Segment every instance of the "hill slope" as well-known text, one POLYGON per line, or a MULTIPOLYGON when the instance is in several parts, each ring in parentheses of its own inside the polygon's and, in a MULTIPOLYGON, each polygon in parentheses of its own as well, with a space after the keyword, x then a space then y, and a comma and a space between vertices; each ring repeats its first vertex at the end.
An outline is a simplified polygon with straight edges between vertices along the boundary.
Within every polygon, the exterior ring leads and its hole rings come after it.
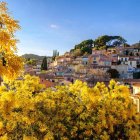
MULTIPOLYGON (((21 56, 24 58, 27 59, 29 58, 32 59, 44 60, 43 59, 45 56, 41 56, 34 54, 25 54, 21 56)), ((46 56, 47 57, 49 58, 51 57, 46 56)))

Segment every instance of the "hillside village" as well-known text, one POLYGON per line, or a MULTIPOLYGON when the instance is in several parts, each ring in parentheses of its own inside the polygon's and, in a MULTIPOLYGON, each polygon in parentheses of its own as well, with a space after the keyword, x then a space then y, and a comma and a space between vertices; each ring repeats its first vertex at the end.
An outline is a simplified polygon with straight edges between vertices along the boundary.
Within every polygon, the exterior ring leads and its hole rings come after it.
MULTIPOLYGON (((132 97, 133 98, 138 102, 139 102, 140 89, 140 47, 138 43, 137 45, 129 46, 121 46, 105 49, 98 50, 93 47, 92 49, 92 53, 90 54, 86 54, 79 56, 75 56, 71 54, 74 54, 70 52, 66 52, 64 55, 56 56, 55 59, 50 57, 47 60, 47 69, 48 70, 44 71, 41 70, 42 61, 40 58, 37 62, 35 66, 28 64, 25 65, 25 73, 28 74, 39 76, 42 84, 45 84, 46 87, 53 87, 56 85, 67 85, 74 82, 77 79, 82 81, 88 83, 88 85, 92 87, 93 86, 98 82, 104 82, 107 86, 111 79, 115 79, 118 83, 119 84, 123 84, 128 85, 133 94, 132 97)), ((140 110, 140 106, 139 109, 137 110, 140 110)))
POLYGON ((105 49, 101 50, 92 50, 92 54, 86 54, 81 56, 77 56, 77 57, 72 56, 70 52, 66 52, 64 55, 58 56, 53 60, 50 58, 47 59, 48 63, 48 68, 46 72, 45 73, 41 72, 41 68, 42 60, 38 60, 35 66, 28 64, 25 65, 25 73, 29 73, 32 75, 43 75, 46 79, 48 75, 55 82, 57 81, 56 78, 60 78, 61 80, 64 79, 71 82, 75 81, 77 79, 88 82, 88 84, 92 86, 92 85, 97 84, 95 83, 99 81, 104 82, 108 82, 111 78, 115 78, 119 81, 129 81, 131 78, 131 82, 133 81, 137 81, 140 77, 139 72, 140 74, 140 47, 138 46, 132 46, 128 47, 120 47, 110 48, 106 50, 105 49), (112 71, 115 70, 114 74, 110 71, 112 71))

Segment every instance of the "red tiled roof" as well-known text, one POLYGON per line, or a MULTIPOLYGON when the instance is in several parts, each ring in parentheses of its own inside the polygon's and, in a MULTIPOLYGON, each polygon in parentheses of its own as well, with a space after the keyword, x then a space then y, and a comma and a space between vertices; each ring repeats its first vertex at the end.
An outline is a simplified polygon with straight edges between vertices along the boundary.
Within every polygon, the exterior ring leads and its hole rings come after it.
POLYGON ((40 83, 44 85, 45 85, 46 88, 53 87, 55 86, 53 82, 43 79, 40 79, 40 83))

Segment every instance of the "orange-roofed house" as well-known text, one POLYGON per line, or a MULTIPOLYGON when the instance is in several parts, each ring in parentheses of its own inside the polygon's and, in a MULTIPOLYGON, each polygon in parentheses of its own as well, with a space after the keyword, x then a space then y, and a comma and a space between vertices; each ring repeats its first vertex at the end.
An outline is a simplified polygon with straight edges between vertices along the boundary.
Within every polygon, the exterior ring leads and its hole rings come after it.
POLYGON ((54 83, 43 78, 40 78, 40 83, 44 85, 45 85, 46 88, 54 87, 56 85, 54 83))

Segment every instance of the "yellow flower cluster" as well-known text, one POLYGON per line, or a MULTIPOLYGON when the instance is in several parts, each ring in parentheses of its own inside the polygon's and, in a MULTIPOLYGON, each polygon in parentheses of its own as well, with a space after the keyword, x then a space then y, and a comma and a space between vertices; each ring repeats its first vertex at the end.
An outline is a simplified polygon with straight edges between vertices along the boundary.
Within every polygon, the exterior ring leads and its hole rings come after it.
POLYGON ((136 107, 133 103, 129 95, 129 91, 127 87, 119 85, 112 80, 107 88, 103 83, 97 83, 96 87, 89 88, 86 83, 80 82, 82 81, 77 81, 69 86, 59 86, 54 89, 45 89, 43 85, 39 84, 39 79, 36 77, 27 75, 23 77, 23 80, 7 81, 0 88, 0 139, 4 137, 11 139, 26 139, 46 140, 61 139, 67 139, 65 140, 73 139, 99 139, 103 140, 118 139, 122 139, 139 140, 139 115, 136 111, 136 107))

